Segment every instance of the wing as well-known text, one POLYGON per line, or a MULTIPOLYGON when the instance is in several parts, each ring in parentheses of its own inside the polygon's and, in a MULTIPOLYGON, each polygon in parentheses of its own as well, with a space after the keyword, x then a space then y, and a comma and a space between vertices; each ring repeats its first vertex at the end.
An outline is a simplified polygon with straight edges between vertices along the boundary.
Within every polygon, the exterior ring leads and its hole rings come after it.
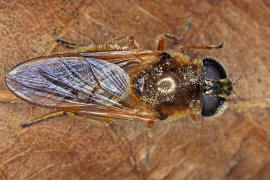
POLYGON ((120 52, 108 52, 84 53, 74 56, 74 54, 64 54, 38 58, 33 60, 27 61, 13 68, 6 76, 6 82, 9 89, 20 98, 32 103, 43 106, 69 111, 73 111, 88 114, 96 118, 105 117, 130 120, 149 120, 153 121, 157 120, 157 114, 152 108, 140 102, 132 92, 129 72, 139 67, 138 59, 128 51, 122 51, 120 52))

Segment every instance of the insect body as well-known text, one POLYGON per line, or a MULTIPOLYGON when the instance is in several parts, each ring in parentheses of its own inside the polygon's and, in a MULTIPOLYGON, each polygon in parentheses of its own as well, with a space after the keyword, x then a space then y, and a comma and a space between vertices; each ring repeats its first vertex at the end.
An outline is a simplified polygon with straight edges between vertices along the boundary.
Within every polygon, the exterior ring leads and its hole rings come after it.
MULTIPOLYGON (((165 34, 159 39, 157 50, 153 50, 147 51, 139 49, 132 36, 127 37, 129 44, 127 49, 116 45, 117 39, 102 46, 93 46, 77 47, 76 53, 59 54, 41 57, 24 62, 13 68, 6 76, 6 84, 11 91, 20 98, 34 104, 56 109, 57 112, 44 116, 22 126, 25 127, 46 119, 67 115, 86 118, 90 120, 104 121, 109 122, 113 119, 146 121, 150 123, 154 121, 172 119, 182 116, 184 114, 200 114, 204 116, 211 116, 215 114, 224 106, 225 98, 230 95, 232 88, 232 83, 228 80, 224 68, 215 60, 210 58, 206 58, 202 60, 191 60, 179 52, 173 51, 164 51, 164 38, 170 38, 174 40, 175 36, 165 34)), ((207 49, 214 49, 222 47, 201 46, 187 45, 182 48, 207 49)))

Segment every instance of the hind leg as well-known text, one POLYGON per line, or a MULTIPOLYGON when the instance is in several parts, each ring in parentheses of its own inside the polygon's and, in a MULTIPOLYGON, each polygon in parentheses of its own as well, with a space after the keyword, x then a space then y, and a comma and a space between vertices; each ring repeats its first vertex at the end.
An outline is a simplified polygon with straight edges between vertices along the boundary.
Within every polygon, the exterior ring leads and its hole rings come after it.
POLYGON ((49 120, 54 119, 68 115, 63 111, 55 111, 57 112, 53 112, 45 115, 39 118, 33 120, 27 123, 20 125, 23 127, 21 128, 25 128, 41 122, 49 120))
POLYGON ((68 48, 72 49, 72 51, 70 52, 76 53, 85 52, 89 52, 108 51, 121 51, 134 49, 138 49, 139 47, 138 43, 135 41, 133 35, 124 35, 113 39, 107 42, 103 45, 80 45, 62 40, 63 39, 57 39, 56 42, 68 48), (120 46, 119 43, 123 41, 127 41, 127 46, 120 46))

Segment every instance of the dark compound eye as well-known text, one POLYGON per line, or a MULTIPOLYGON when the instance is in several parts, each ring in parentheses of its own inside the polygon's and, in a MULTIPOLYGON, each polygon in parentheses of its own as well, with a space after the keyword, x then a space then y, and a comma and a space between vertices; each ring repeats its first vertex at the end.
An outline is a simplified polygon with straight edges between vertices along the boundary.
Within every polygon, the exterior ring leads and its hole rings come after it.
POLYGON ((201 111, 201 115, 206 116, 211 116, 217 113, 219 108, 222 106, 225 101, 225 98, 214 96, 209 95, 205 95, 203 98, 203 102, 201 111))
POLYGON ((206 58, 204 59, 203 60, 203 66, 205 79, 209 79, 210 80, 214 79, 215 80, 219 79, 223 79, 227 78, 227 75, 224 69, 216 60, 210 58, 206 58))

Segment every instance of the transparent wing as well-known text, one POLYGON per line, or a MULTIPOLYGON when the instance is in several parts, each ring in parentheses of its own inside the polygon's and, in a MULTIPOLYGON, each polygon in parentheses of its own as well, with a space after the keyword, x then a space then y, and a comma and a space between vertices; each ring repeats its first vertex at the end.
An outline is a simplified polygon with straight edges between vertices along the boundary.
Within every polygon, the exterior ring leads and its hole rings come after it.
POLYGON ((6 75, 6 82, 9 89, 19 97, 29 102, 39 105, 70 111, 74 111, 88 114, 99 117, 105 117, 125 119, 156 120, 156 116, 155 112, 148 108, 142 107, 144 106, 131 96, 130 78, 126 70, 138 63, 133 63, 134 57, 128 57, 122 58, 119 56, 105 60, 99 58, 95 58, 88 55, 74 57, 67 55, 46 57, 28 61, 17 66, 6 75))

